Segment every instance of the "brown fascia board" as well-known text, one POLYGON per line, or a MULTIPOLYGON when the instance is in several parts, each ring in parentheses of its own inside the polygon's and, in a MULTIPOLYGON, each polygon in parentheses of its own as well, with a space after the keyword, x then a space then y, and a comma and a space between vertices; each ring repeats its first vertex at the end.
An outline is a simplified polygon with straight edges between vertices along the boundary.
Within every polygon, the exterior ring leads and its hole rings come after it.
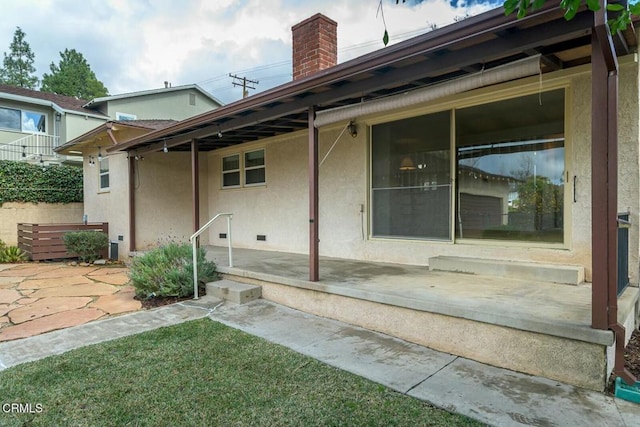
POLYGON ((75 146, 81 144, 87 140, 100 134, 106 132, 112 128, 114 124, 121 126, 132 128, 153 130, 155 128, 133 123, 126 123, 126 121, 115 121, 111 120, 106 122, 95 128, 54 149, 55 152, 65 154, 69 154, 66 151, 71 149, 75 146))
POLYGON ((502 7, 497 8, 382 49, 370 53, 311 75, 237 101, 214 110, 182 121, 173 126, 153 132, 114 147, 109 147, 107 151, 133 150, 137 145, 156 140, 157 138, 177 136, 183 130, 190 131, 197 127, 246 111, 261 108, 278 101, 299 95, 312 89, 379 68, 413 56, 422 54, 426 51, 440 49, 450 45, 488 32, 492 33, 527 21, 541 18, 554 19, 562 16, 563 12, 555 2, 548 2, 541 8, 520 19, 516 19, 515 14, 506 16, 502 7))

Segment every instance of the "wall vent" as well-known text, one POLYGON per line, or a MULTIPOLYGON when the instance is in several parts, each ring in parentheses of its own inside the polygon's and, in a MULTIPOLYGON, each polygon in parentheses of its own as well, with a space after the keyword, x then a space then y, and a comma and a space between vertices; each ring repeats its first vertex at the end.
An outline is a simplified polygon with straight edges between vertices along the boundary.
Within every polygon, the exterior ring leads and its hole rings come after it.
POLYGON ((260 241, 266 241, 266 235, 257 235, 257 240, 260 241))

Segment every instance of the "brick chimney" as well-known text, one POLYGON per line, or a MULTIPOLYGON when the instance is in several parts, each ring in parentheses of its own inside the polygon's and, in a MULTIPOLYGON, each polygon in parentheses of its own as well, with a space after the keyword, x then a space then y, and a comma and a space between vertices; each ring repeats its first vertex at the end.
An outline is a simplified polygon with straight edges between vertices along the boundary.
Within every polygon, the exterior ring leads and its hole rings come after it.
POLYGON ((293 47, 293 80, 295 80, 306 77, 324 69, 332 67, 337 64, 337 23, 324 15, 319 13, 297 24, 292 27, 293 47))

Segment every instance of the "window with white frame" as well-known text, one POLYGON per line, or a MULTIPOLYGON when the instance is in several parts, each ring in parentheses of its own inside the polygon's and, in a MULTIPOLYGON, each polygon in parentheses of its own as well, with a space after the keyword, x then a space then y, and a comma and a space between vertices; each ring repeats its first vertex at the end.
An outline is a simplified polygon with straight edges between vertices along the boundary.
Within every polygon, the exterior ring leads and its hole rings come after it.
POLYGON ((264 149, 261 149, 244 153, 244 182, 245 186, 257 185, 261 185, 265 183, 265 153, 264 149))
POLYGON ((116 120, 123 121, 127 121, 136 120, 137 118, 137 116, 133 114, 126 113, 116 112, 116 120))
POLYGON ((99 162, 99 190, 104 191, 109 189, 109 159, 103 156, 99 162))
POLYGON ((222 188, 228 188, 247 187, 264 185, 266 181, 265 149, 259 149, 222 157, 222 188))
POLYGON ((10 129, 23 132, 42 133, 46 133, 46 114, 42 113, 4 107, 0 107, 0 128, 10 129))
POLYGON ((235 187, 240 187, 240 154, 235 154, 228 156, 222 158, 222 185, 224 188, 235 187))

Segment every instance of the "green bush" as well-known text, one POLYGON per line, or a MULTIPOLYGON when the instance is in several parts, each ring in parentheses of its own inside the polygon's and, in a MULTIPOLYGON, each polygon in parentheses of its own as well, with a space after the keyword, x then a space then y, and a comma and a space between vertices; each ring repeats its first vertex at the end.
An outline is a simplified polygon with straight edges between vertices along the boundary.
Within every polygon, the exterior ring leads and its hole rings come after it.
POLYGON ((3 241, 1 246, 0 244, 0 263, 16 263, 26 261, 27 257, 26 253, 16 246, 4 246, 3 241))
MULTIPOLYGON (((187 297, 193 295, 193 273, 192 246, 188 244, 169 243, 150 251, 141 256, 134 259, 131 265, 129 274, 138 297, 149 299, 153 297, 187 297)), ((199 248, 197 252, 198 277, 200 282, 208 282, 218 278, 215 262, 205 260, 205 248, 199 248)))
POLYGON ((85 262, 92 262, 100 257, 100 253, 108 247, 108 237, 104 232, 88 231, 77 231, 64 234, 64 241, 67 251, 72 254, 77 254, 80 259, 85 262))
POLYGON ((83 202, 83 173, 81 168, 63 165, 57 166, 42 166, 21 162, 2 160, 0 164, 0 205, 4 202, 62 203, 83 202))

